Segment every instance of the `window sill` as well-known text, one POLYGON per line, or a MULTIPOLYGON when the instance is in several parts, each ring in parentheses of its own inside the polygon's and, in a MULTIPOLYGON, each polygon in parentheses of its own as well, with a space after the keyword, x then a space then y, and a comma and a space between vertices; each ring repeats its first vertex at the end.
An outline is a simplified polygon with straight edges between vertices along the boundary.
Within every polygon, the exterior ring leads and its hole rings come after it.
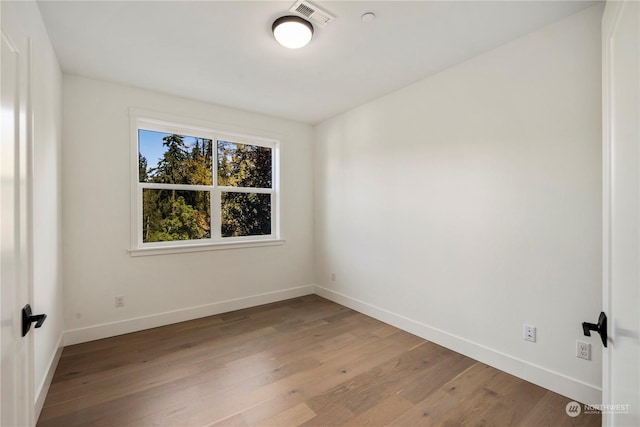
POLYGON ((130 249, 128 252, 132 257, 142 256, 163 255, 168 254, 183 253, 207 251, 224 250, 250 248, 257 247, 274 246, 283 245, 286 241, 281 239, 274 240, 264 240, 244 241, 224 243, 216 243, 198 244, 174 246, 158 246, 154 247, 130 249))

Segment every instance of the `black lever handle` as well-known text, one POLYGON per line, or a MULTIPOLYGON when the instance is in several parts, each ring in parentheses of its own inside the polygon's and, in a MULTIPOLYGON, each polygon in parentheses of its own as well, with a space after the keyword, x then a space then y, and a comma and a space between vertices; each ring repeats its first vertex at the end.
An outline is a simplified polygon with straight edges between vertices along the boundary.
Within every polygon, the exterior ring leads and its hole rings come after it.
POLYGON ((23 307, 22 312, 22 337, 26 336, 31 327, 31 323, 36 323, 34 328, 40 328, 48 316, 45 314, 33 315, 32 312, 31 306, 28 304, 23 307))
POLYGON ((585 322, 582 323, 583 332, 585 336, 591 336, 590 331, 596 331, 599 333, 604 347, 607 347, 607 318, 604 312, 601 312, 597 324, 585 322))

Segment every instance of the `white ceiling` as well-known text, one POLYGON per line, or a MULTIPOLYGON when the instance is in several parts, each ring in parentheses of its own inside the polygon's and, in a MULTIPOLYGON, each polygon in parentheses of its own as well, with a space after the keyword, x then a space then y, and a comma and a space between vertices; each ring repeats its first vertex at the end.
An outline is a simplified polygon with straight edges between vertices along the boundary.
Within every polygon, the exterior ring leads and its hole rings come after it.
POLYGON ((313 40, 306 48, 289 50, 277 44, 271 35, 271 23, 286 13, 295 0, 279 1, 40 1, 39 6, 63 72, 105 80, 309 123, 315 123, 440 71, 594 4, 580 1, 469 1, 317 1, 313 3, 335 15, 337 19, 323 28, 317 28, 313 40), (372 23, 363 23, 359 17, 366 12, 375 12, 376 18, 372 23))

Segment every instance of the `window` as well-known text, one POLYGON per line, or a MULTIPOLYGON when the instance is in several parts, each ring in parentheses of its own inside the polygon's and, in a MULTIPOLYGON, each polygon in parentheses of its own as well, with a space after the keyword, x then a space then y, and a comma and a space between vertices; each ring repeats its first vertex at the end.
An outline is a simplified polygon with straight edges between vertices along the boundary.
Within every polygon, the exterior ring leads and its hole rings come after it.
POLYGON ((153 250, 157 253, 168 252, 162 249, 214 248, 242 244, 265 244, 278 241, 278 197, 277 174, 278 144, 275 140, 236 134, 140 117, 132 115, 136 156, 134 212, 135 223, 132 227, 132 252, 153 250))

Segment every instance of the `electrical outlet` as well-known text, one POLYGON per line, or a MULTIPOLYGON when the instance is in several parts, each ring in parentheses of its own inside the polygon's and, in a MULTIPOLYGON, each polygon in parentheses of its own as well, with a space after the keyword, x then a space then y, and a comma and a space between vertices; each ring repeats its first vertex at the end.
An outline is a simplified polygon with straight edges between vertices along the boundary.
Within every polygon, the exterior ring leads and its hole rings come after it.
POLYGON ((576 340, 576 356, 579 358, 587 360, 591 360, 591 344, 583 341, 576 340))
POLYGON ((334 282, 336 281, 336 275, 333 271, 331 274, 331 281, 334 282))
POLYGON ((115 299, 115 306, 116 308, 120 308, 124 307, 124 296, 116 296, 115 299))
POLYGON ((523 324, 523 339, 531 342, 536 342, 536 327, 534 326, 525 324, 524 326, 523 324))

